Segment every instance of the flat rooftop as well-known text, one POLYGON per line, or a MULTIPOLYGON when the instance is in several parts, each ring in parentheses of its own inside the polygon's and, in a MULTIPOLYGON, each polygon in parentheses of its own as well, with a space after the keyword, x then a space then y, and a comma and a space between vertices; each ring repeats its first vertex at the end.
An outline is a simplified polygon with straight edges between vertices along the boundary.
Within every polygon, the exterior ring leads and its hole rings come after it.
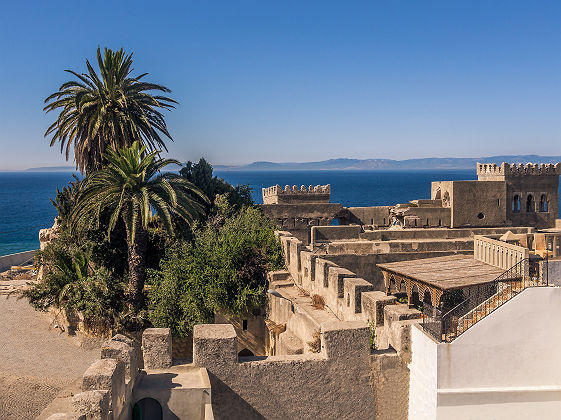
POLYGON ((444 291, 454 289, 459 289, 491 282, 504 272, 504 270, 476 260, 472 256, 464 255, 452 255, 448 256, 389 263, 376 264, 380 269, 427 284, 444 291))

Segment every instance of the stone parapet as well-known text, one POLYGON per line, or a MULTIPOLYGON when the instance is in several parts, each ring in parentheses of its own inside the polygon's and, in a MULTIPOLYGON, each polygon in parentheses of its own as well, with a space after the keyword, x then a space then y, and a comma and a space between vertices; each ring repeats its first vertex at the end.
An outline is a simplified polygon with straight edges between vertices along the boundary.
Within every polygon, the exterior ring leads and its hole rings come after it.
POLYGON ((327 185, 318 185, 314 186, 310 185, 307 189, 303 184, 300 188, 295 185, 291 187, 287 185, 283 188, 279 185, 266 188, 262 188, 263 204, 276 204, 285 203, 289 204, 294 203, 329 203, 330 199, 331 188, 329 184, 327 185))
POLYGON ((235 329, 231 324, 200 324, 194 326, 193 335, 193 363, 198 366, 210 367, 217 363, 226 364, 230 364, 237 363, 237 341, 235 329))
POLYGON ((113 420, 113 415, 110 411, 110 396, 109 391, 103 390, 92 390, 79 393, 72 397, 72 405, 74 412, 84 416, 89 420, 113 420))
POLYGON ((511 164, 503 162, 501 165, 491 164, 477 163, 477 174, 479 180, 490 180, 493 178, 498 178, 503 180, 507 177, 516 176, 530 176, 534 175, 545 176, 543 175, 557 176, 561 175, 561 163, 551 164, 536 164, 532 163, 522 164, 511 164))
POLYGON ((121 413, 125 403, 126 394, 125 383, 125 367, 124 363, 115 359, 102 359, 95 362, 87 369, 82 378, 82 391, 106 390, 109 394, 109 409, 116 413, 121 413))
POLYGON ((369 330, 365 322, 347 322, 335 321, 321 324, 321 353, 300 354, 259 358, 241 358, 238 362, 235 332, 232 325, 196 325, 194 331, 194 366, 207 368, 212 385, 214 415, 218 418, 239 419, 277 418, 298 419, 336 418, 357 419, 371 418, 374 412, 373 395, 370 383, 370 368, 369 330))
POLYGON ((123 363, 125 371, 125 376, 128 381, 134 381, 138 372, 138 363, 133 346, 118 340, 112 339, 105 342, 101 349, 101 359, 114 359, 123 363))
POLYGON ((170 328, 148 328, 143 332, 142 339, 142 345, 144 364, 144 369, 164 369, 172 366, 172 340, 170 328))

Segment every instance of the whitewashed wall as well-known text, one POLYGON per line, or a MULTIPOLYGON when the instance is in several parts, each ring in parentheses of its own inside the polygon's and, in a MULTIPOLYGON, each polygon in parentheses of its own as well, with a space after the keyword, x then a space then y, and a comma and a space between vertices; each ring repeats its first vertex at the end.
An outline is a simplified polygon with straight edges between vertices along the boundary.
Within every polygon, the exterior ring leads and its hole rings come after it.
MULTIPOLYGON (((561 419, 561 288, 529 288, 482 320, 450 344, 437 344, 436 381, 436 415, 433 419, 475 420, 482 419, 506 420, 527 419, 561 419)), ((411 367, 410 419, 430 418, 411 410, 422 407, 421 403, 412 404, 422 396, 432 405, 432 394, 421 386, 431 386, 431 381, 422 381, 423 375, 430 379, 432 372, 430 362, 433 358, 433 351, 427 344, 430 339, 420 331, 413 330, 412 341, 413 353, 411 367), (429 373, 416 372, 424 367, 429 373)))
POLYGON ((409 408, 408 412, 410 420, 436 420, 437 396, 437 343, 416 326, 411 326, 412 361, 409 365, 410 373, 409 408))

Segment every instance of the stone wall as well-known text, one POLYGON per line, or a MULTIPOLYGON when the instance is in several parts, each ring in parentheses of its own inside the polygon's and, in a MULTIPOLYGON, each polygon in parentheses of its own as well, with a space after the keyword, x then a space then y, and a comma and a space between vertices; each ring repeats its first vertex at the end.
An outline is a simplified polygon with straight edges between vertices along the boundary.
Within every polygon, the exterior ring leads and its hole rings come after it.
POLYGON ((81 382, 81 392, 72 396, 71 401, 60 403, 56 406, 67 406, 67 411, 51 415, 48 420, 64 419, 117 420, 124 420, 132 417, 132 393, 138 377, 140 362, 137 358, 132 340, 122 335, 117 335, 105 342, 101 350, 101 359, 94 362, 83 375, 81 382))
POLYGON ((279 229, 290 231, 292 234, 305 243, 309 243, 310 237, 310 228, 313 226, 327 226, 344 211, 342 204, 326 203, 319 203, 317 204, 264 204, 260 206, 264 214, 271 218, 279 229))
POLYGON ((322 325, 321 334, 321 353, 312 355, 272 356, 263 359, 247 358, 238 359, 236 334, 232 325, 196 325, 194 332, 194 365, 207 368, 212 386, 212 401, 215 419, 360 419, 373 418, 375 409, 370 380, 371 375, 368 367, 370 363, 369 329, 363 322, 333 322, 322 325))
POLYGON ((442 199, 444 207, 451 207, 451 222, 450 227, 454 228, 461 227, 469 227, 506 226, 507 222, 506 208, 507 202, 506 197, 506 186, 504 182, 488 181, 440 181, 431 183, 431 195, 433 199, 442 199))
POLYGON ((352 224, 382 226, 389 226, 390 220, 390 209, 394 206, 373 206, 371 207, 347 207, 344 216, 340 218, 341 220, 342 224, 352 224))
POLYGON ((314 203, 329 203, 330 199, 331 187, 328 183, 327 185, 319 185, 313 186, 311 185, 307 188, 303 185, 299 187, 295 185, 291 186, 287 185, 283 188, 278 185, 266 188, 262 188, 263 203, 267 205, 270 204, 291 204, 314 203))
POLYGON ((221 314, 215 314, 214 322, 217 324, 232 324, 235 330, 238 338, 238 352, 242 352, 242 356, 249 351, 256 356, 262 356, 266 354, 265 346, 266 338, 265 333, 266 329, 264 317, 260 310, 255 314, 247 314, 242 316, 221 314))

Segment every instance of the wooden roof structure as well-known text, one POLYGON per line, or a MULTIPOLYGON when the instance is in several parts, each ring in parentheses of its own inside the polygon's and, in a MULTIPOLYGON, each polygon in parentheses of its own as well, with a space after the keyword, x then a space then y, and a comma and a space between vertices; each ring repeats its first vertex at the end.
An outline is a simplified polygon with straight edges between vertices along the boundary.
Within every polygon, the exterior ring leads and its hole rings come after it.
POLYGON ((504 270, 477 260, 468 255, 451 255, 447 256, 397 262, 376 264, 383 272, 387 295, 389 294, 392 284, 401 291, 401 284, 405 283, 405 291, 410 302, 413 288, 417 286, 421 300, 426 290, 430 290, 432 305, 437 306, 444 292, 452 290, 470 288, 491 282, 502 274, 504 270))

